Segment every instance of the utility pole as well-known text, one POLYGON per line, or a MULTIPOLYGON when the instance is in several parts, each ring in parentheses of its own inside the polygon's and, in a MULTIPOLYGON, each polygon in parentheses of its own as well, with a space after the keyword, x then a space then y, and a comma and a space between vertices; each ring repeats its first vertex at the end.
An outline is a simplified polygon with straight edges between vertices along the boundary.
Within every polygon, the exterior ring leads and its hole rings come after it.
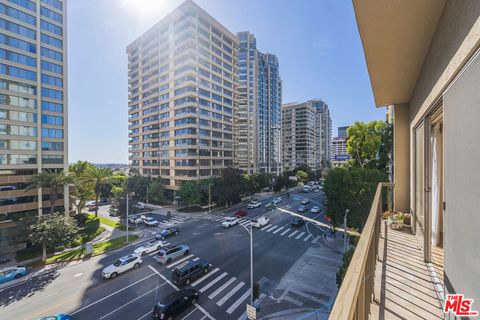
POLYGON ((349 209, 347 209, 345 210, 344 221, 344 247, 343 252, 345 253, 347 249, 348 242, 347 227, 347 218, 349 211, 349 209))
POLYGON ((211 182, 209 182, 208 187, 209 198, 208 202, 209 208, 209 213, 211 213, 211 182))
POLYGON ((127 187, 126 200, 126 227, 127 225, 126 232, 126 243, 130 242, 129 241, 129 198, 128 189, 127 187))
POLYGON ((252 221, 250 224, 250 271, 251 297, 251 306, 253 306, 254 297, 253 282, 253 238, 252 221))

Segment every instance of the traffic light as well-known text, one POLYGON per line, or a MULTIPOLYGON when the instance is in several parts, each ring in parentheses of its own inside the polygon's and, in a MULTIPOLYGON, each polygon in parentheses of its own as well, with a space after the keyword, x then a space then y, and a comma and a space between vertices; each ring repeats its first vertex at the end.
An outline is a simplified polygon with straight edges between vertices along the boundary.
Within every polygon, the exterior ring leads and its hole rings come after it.
POLYGON ((255 282, 253 286, 253 298, 254 300, 258 298, 260 294, 260 284, 256 282, 255 282))

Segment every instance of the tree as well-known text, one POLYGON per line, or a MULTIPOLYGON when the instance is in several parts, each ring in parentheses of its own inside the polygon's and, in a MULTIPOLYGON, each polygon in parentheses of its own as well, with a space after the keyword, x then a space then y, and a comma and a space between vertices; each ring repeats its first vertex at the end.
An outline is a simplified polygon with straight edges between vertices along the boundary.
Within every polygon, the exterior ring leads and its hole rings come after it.
POLYGON ((95 196, 94 187, 93 183, 87 179, 86 174, 88 168, 94 167, 94 165, 86 161, 77 161, 76 163, 69 166, 69 172, 73 174, 76 179, 75 183, 75 187, 70 194, 77 200, 74 204, 77 209, 77 214, 80 214, 82 209, 85 205, 87 201, 91 199, 95 196))
POLYGON ((183 184, 177 194, 181 197, 183 203, 184 202, 189 207, 192 205, 199 204, 200 202, 200 194, 198 186, 195 182, 191 181, 190 181, 183 184))
POLYGON ((241 195, 246 193, 245 183, 243 178, 242 173, 239 169, 229 167, 222 170, 220 177, 213 178, 213 192, 216 203, 220 204, 224 204, 227 206, 230 204, 239 202, 241 199, 241 195))
POLYGON ((309 175, 308 173, 302 170, 298 170, 296 173, 296 175, 303 181, 301 182, 305 182, 308 179, 309 175))
MULTIPOLYGON (((48 169, 32 177, 28 183, 25 189, 26 191, 38 188, 42 188, 49 189, 50 213, 54 212, 55 203, 58 199, 60 193, 62 193, 65 186, 75 183, 75 178, 66 174, 63 170, 57 171, 48 169)), ((66 215, 68 215, 68 208, 65 208, 66 215)))
POLYGON ((260 191, 261 189, 258 183, 257 175, 256 174, 248 175, 246 174, 242 176, 243 181, 245 190, 250 196, 252 198, 255 193, 260 191))
POLYGON ((112 170, 108 168, 101 168, 93 166, 86 169, 84 180, 94 184, 95 202, 96 206, 95 211, 95 216, 98 217, 98 202, 100 194, 103 188, 113 176, 112 170))
POLYGON ((148 187, 147 198, 151 203, 158 204, 163 204, 165 203, 165 199, 164 190, 162 186, 162 185, 158 179, 151 179, 148 184, 148 187))
POLYGON ((355 122, 353 126, 349 127, 347 132, 348 136, 347 143, 347 152, 351 155, 353 159, 352 161, 354 166, 356 165, 362 168, 366 167, 370 162, 374 162, 371 167, 375 167, 375 162, 378 158, 379 154, 379 150, 387 127, 385 121, 372 121, 367 124, 362 122, 355 122))
POLYGON ((78 228, 73 218, 60 215, 52 214, 50 215, 43 215, 39 218, 37 223, 30 226, 29 229, 29 237, 33 244, 42 245, 42 260, 46 262, 46 247, 52 248, 61 245, 66 245, 75 239, 78 232, 78 228))
POLYGON ((364 169, 356 167, 357 168, 335 168, 331 170, 325 180, 324 187, 324 191, 327 197, 328 205, 328 215, 331 219, 333 224, 339 225, 343 223, 343 219, 346 209, 349 209, 348 220, 348 226, 353 227, 361 230, 368 216, 373 199, 378 183, 387 180, 386 174, 377 169, 364 169))

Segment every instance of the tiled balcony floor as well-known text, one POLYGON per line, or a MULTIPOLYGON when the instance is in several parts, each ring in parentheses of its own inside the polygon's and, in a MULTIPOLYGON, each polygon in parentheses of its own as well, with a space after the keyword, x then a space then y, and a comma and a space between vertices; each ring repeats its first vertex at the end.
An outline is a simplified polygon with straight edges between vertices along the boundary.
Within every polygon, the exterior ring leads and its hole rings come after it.
POLYGON ((371 304, 371 312, 370 319, 404 319, 408 320, 419 319, 432 320, 445 318, 426 265, 424 262, 422 252, 417 245, 417 238, 408 231, 396 231, 382 225, 382 235, 380 239, 378 256, 381 261, 377 261, 375 276, 374 294, 375 302, 371 304))

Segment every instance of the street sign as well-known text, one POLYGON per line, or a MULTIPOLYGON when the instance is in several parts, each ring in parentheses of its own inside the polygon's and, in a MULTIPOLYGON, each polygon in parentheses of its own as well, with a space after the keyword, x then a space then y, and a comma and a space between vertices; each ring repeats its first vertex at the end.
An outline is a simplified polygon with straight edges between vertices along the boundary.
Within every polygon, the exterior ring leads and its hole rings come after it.
POLYGON ((256 318, 256 311, 257 311, 255 307, 248 304, 246 306, 246 310, 248 319, 253 320, 257 319, 256 318))

